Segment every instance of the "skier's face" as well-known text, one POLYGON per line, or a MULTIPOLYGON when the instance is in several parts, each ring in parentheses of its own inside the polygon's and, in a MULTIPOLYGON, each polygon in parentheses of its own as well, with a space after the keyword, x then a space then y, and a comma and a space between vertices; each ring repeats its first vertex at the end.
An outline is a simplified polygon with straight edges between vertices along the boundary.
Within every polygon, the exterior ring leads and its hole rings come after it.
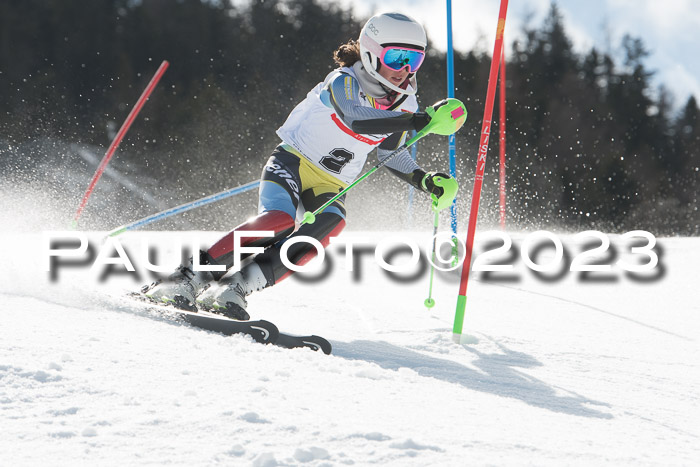
POLYGON ((400 70, 393 70, 385 66, 381 66, 379 72, 379 74, 397 87, 401 85, 405 80, 409 74, 408 66, 400 70))

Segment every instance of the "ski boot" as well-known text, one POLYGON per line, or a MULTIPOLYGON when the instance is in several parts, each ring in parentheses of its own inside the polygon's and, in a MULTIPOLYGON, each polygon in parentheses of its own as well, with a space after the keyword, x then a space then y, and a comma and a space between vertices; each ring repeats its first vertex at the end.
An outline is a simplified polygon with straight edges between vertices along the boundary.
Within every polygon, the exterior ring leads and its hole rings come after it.
POLYGON ((250 317, 246 310, 247 306, 246 297, 255 291, 259 291, 268 286, 268 282, 258 263, 252 262, 240 271, 222 279, 215 285, 203 292, 197 299, 197 304, 204 309, 237 320, 247 321, 250 317))
MULTIPOLYGON (((172 305, 180 309, 197 312, 196 299, 199 294, 208 287, 208 285, 214 278, 210 271, 194 271, 193 266, 192 257, 188 262, 178 267, 176 271, 165 280, 160 280, 142 288, 141 293, 145 296, 154 301, 172 305)), ((200 254, 200 258, 204 258, 204 254, 200 254)), ((199 264, 204 264, 201 260, 199 264)))

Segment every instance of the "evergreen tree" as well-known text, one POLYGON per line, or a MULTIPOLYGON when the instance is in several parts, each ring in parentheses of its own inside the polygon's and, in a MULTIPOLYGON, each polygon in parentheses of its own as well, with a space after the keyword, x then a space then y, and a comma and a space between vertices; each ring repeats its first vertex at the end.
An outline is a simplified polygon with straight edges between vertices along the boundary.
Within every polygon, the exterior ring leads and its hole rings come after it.
MULTIPOLYGON (((278 142, 274 132, 297 102, 333 68, 332 53, 340 44, 356 38, 364 21, 335 3, 318 0, 255 0, 248 2, 197 0, 6 0, 0 3, 0 148, 0 163, 6 176, 17 167, 15 148, 37 144, 44 139, 105 147, 162 60, 167 59, 172 64, 120 148, 122 161, 164 180, 176 180, 184 195, 202 195, 259 177, 260 165, 278 142)), ((616 230, 637 228, 699 234, 700 131, 697 100, 691 96, 679 115, 674 115, 671 94, 665 89, 651 90, 652 72, 644 65, 649 53, 641 39, 625 35, 621 45, 624 57, 620 62, 594 48, 580 55, 574 51, 557 4, 553 1, 544 22, 537 27, 527 23, 511 47, 507 87, 509 207, 519 222, 576 228, 593 225, 616 230)), ((455 95, 466 103, 470 113, 469 123, 457 135, 458 171, 466 204, 478 146, 480 125, 490 66, 490 51, 470 50, 455 53, 455 95)), ((445 97, 445 54, 432 48, 419 76, 419 102, 423 107, 445 97)), ((496 220, 498 163, 489 162, 484 194, 483 218, 496 220)), ((427 138, 418 144, 419 152, 437 168, 446 164, 447 146, 427 138)), ((496 148, 497 122, 492 126, 492 151, 496 148)), ((40 157, 29 148, 26 161, 34 162, 40 157)))

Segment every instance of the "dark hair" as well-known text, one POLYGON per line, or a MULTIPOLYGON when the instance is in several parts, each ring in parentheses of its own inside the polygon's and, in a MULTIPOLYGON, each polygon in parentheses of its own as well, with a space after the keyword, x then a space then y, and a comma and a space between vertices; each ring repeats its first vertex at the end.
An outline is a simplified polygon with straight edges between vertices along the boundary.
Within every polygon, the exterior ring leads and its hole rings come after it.
POLYGON ((360 45, 358 41, 352 39, 344 44, 340 45, 338 49, 333 54, 334 62, 338 65, 344 67, 351 67, 353 64, 361 59, 360 49, 360 45))

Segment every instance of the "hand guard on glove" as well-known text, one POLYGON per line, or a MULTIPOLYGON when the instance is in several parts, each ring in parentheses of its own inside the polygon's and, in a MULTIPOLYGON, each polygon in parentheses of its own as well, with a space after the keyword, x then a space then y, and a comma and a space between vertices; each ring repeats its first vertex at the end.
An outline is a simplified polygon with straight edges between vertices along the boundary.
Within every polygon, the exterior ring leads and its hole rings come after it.
POLYGON ((456 180, 448 175, 440 172, 428 172, 423 178, 420 185, 430 194, 433 201, 432 206, 434 210, 438 211, 446 208, 450 206, 455 198, 458 190, 458 184, 456 180))
POLYGON ((425 129, 430 133, 442 135, 451 135, 460 129, 466 120, 467 116, 467 111, 463 104, 457 99, 449 98, 438 102, 431 106, 426 108, 426 112, 418 112, 414 113, 411 119, 413 125, 416 131, 421 131, 425 129))

